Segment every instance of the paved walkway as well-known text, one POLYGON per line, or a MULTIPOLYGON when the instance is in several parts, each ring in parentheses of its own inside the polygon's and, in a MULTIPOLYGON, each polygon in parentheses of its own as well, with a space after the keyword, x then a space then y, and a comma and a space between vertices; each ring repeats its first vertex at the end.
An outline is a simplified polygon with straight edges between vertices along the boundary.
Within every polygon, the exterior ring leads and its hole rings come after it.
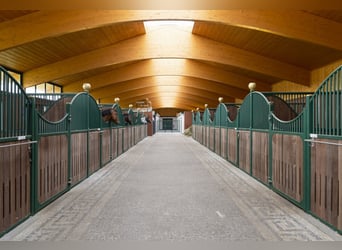
POLYGON ((147 138, 100 170, 32 217, 1 238, 1 240, 26 240, 30 241, 43 240, 165 240, 181 241, 185 240, 256 241, 287 241, 291 240, 308 241, 317 241, 342 240, 342 236, 301 210, 237 168, 193 140, 180 134, 163 133, 147 138))

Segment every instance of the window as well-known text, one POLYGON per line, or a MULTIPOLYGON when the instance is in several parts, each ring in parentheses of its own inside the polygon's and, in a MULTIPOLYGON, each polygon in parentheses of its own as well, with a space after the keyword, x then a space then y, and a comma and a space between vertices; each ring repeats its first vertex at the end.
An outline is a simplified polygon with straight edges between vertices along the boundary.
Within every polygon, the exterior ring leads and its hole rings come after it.
POLYGON ((49 83, 44 83, 29 87, 28 87, 25 89, 26 93, 34 94, 38 93, 43 94, 48 93, 52 94, 53 93, 62 93, 62 87, 53 83, 51 83, 47 82, 49 83))

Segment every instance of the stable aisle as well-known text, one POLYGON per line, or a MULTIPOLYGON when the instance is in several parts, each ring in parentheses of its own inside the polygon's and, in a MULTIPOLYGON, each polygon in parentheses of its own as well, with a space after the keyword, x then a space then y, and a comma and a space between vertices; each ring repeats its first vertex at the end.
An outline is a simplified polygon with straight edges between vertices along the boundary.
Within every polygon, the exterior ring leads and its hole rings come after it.
POLYGON ((122 155, 98 171, 51 204, 2 237, 1 240, 32 241, 50 240, 54 241, 71 240, 170 240, 174 241, 209 240, 232 241, 288 241, 292 240, 307 241, 317 241, 342 240, 342 236, 275 193, 260 183, 192 139, 176 133, 161 133, 145 139, 122 155))

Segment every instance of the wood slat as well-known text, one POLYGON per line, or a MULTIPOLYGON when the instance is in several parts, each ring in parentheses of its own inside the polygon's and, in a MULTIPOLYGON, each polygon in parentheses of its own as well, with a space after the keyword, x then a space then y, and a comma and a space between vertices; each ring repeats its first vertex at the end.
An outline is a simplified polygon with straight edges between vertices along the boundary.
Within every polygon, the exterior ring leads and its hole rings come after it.
POLYGON ((246 50, 256 52, 272 58, 309 69, 317 68, 339 59, 342 55, 342 51, 335 50, 311 43, 307 41, 299 41, 286 37, 282 37, 272 33, 268 33, 262 30, 255 30, 237 26, 226 25, 222 23, 200 22, 195 22, 193 33, 223 43, 242 48, 246 50), (323 54, 325 58, 321 58, 323 54))
POLYGON ((331 142, 341 144, 341 140, 318 139, 318 141, 324 143, 314 143, 311 149, 311 209, 314 214, 340 230, 342 230, 341 223, 341 214, 342 210, 341 203, 341 199, 342 187, 340 178, 342 169, 341 152, 340 146, 327 144, 331 142))
POLYGON ((244 131, 240 130, 239 133, 239 146, 238 150, 239 154, 239 168, 246 172, 246 173, 250 174, 250 151, 251 147, 250 142, 250 131, 244 131))
POLYGON ((110 129, 105 129, 103 130, 102 143, 102 163, 104 164, 108 163, 111 159, 112 155, 111 148, 111 133, 110 129))
POLYGON ((215 144, 214 142, 214 152, 219 155, 221 155, 221 129, 219 128, 214 128, 214 135, 215 135, 214 140, 215 144))
POLYGON ((209 129, 208 136, 209 134, 209 149, 212 151, 214 151, 215 147, 215 135, 216 137, 215 132, 216 132, 214 127, 208 127, 209 129))
POLYGON ((108 46, 144 33, 143 23, 139 22, 133 23, 124 23, 114 24, 103 27, 83 30, 76 32, 69 33, 55 37, 50 37, 7 50, 0 52, 0 61, 6 62, 6 66, 20 71, 24 72, 30 69, 35 68, 71 57, 97 49, 108 46))
POLYGON ((274 187, 283 193, 287 195, 296 201, 301 202, 303 198, 303 144, 301 139, 299 136, 293 135, 275 134, 272 138, 272 182, 274 187))
POLYGON ((77 134, 72 134, 71 138, 72 142, 71 154, 72 158, 72 185, 76 184, 82 180, 87 177, 87 134, 85 133, 75 133, 77 134))
MULTIPOLYGON (((0 163, 1 161, 0 170, 0 232, 2 232, 13 226, 25 218, 30 214, 30 160, 29 147, 28 143, 23 145, 19 145, 0 148, 0 163)), ((1 145, 6 145, 17 144, 17 142, 11 143, 10 141, 5 143, 1 143, 1 145)), ((29 142, 26 139, 23 143, 29 142)))
POLYGON ((257 132, 253 132, 252 158, 252 175, 262 182, 266 184, 268 184, 268 165, 269 167, 268 160, 269 156, 268 149, 269 145, 268 140, 268 133, 257 132))
POLYGON ((89 161, 88 166, 89 164, 89 174, 91 174, 98 170, 100 167, 100 134, 98 131, 94 131, 89 133, 89 150, 88 154, 89 161))
POLYGON ((118 128, 112 128, 112 152, 114 160, 119 155, 118 152, 118 147, 119 139, 118 141, 119 136, 118 135, 119 131, 118 128))
POLYGON ((232 46, 226 44, 218 43, 212 40, 206 39, 199 36, 193 36, 177 30, 163 30, 126 40, 123 42, 88 52, 37 68, 25 72, 25 85, 29 86, 35 83, 45 81, 51 81, 74 74, 104 66, 133 61, 155 58, 184 58, 221 63, 248 70, 275 77, 279 79, 286 79, 300 84, 309 85, 310 79, 309 71, 295 65, 289 64, 255 53, 232 46), (173 41, 176 36, 178 41, 182 46, 175 46, 173 41), (163 43, 163 47, 158 45, 163 43), (112 57, 107 57, 109 53, 112 57), (202 53, 203 50, 208 53, 202 53))
POLYGON ((227 159, 228 155, 227 157, 228 139, 227 141, 228 137, 228 132, 227 128, 220 128, 220 142, 221 142, 220 146, 220 150, 219 154, 224 158, 227 159))
POLYGON ((45 136, 40 138, 38 145, 39 156, 38 165, 38 199, 41 204, 53 197, 67 188, 68 180, 68 148, 67 137, 64 135, 57 135, 55 136, 45 136))
POLYGON ((236 164, 237 164, 237 131, 234 129, 228 129, 228 160, 233 163, 236 164))

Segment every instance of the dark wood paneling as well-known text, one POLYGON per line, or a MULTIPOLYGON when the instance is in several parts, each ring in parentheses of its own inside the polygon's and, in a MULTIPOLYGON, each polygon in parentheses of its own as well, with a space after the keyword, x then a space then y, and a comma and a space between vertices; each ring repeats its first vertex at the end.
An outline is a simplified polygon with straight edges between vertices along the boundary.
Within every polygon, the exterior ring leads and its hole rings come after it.
POLYGON ((268 156, 269 158, 268 149, 269 145, 268 140, 268 133, 257 132, 253 132, 252 163, 252 175, 256 178, 262 182, 266 184, 268 183, 268 156))
POLYGON ((123 128, 123 150, 124 152, 128 150, 129 146, 129 129, 130 128, 127 127, 123 128))
POLYGON ((275 134, 272 138, 272 172, 273 186, 280 191, 285 194, 297 201, 301 202, 303 198, 303 154, 303 141, 299 136, 293 135, 275 134))
POLYGON ((117 146, 118 151, 118 155, 121 155, 123 152, 123 141, 124 129, 122 128, 118 128, 117 146))
POLYGON ((220 150, 219 154, 222 155, 220 156, 226 159, 227 157, 227 152, 228 140, 227 136, 228 132, 227 128, 220 128, 220 150))
POLYGON ((94 131, 89 133, 89 165, 89 174, 91 174, 98 170, 100 167, 100 134, 98 131, 94 131))
POLYGON ((326 144, 327 143, 335 143, 342 144, 342 140, 338 140, 318 139, 317 141, 324 143, 313 143, 311 149, 311 211, 316 215, 330 224, 336 227, 340 230, 342 230, 342 205, 341 207, 342 193, 341 175, 342 169, 342 151, 341 146, 326 144))
POLYGON ((235 164, 237 164, 237 133, 235 129, 228 129, 228 160, 235 164))
POLYGON ((39 140, 38 149, 38 201, 42 203, 53 197, 55 195, 67 188, 68 178, 68 146, 67 137, 64 135, 58 135, 54 136, 49 136, 43 137, 39 140))
POLYGON ((222 129, 218 128, 213 129, 215 130, 215 142, 214 146, 215 152, 216 154, 221 155, 221 130, 222 129))
POLYGON ((112 151, 113 159, 115 159, 118 155, 118 130, 117 128, 113 128, 112 131, 112 151))
POLYGON ((239 168, 243 170, 248 173, 250 173, 250 131, 239 131, 239 168))
POLYGON ((210 143, 209 139, 210 141, 210 128, 209 126, 205 126, 204 129, 205 134, 204 137, 204 145, 209 148, 210 143))
POLYGON ((213 127, 208 127, 209 131, 208 137, 209 139, 209 149, 213 151, 214 151, 215 143, 215 128, 213 127))
MULTIPOLYGON (((4 231, 22 220, 30 214, 30 151, 29 149, 30 145, 27 144, 21 145, 5 147, 0 147, 0 163, 1 161, 0 170, 0 232, 4 231)), ((6 143, 1 143, 0 145, 4 146, 16 144, 17 142, 12 143, 8 142, 6 143)))
POLYGON ((102 163, 104 164, 108 163, 111 159, 111 147, 110 149, 111 138, 110 129, 105 129, 104 131, 103 129, 102 144, 102 163))
POLYGON ((76 184, 77 183, 87 177, 87 133, 75 133, 77 134, 72 134, 72 139, 71 137, 72 143, 71 153, 72 163, 72 185, 76 184))

